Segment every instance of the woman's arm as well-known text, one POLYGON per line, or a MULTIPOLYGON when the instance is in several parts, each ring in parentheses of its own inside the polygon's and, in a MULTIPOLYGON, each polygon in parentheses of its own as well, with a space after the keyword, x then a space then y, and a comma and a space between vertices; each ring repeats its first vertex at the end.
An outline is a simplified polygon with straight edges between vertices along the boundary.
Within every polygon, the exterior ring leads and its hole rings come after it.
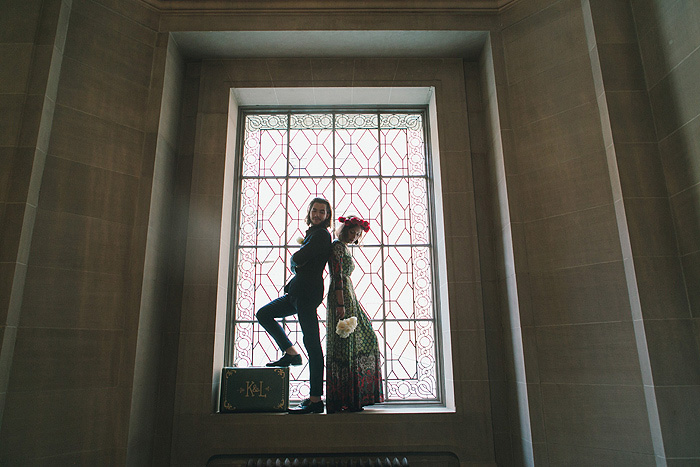
POLYGON ((334 292, 336 299, 336 313, 339 319, 343 319, 345 314, 344 301, 344 285, 342 272, 343 254, 344 246, 339 242, 333 244, 333 247, 331 257, 331 272, 335 288, 334 292))

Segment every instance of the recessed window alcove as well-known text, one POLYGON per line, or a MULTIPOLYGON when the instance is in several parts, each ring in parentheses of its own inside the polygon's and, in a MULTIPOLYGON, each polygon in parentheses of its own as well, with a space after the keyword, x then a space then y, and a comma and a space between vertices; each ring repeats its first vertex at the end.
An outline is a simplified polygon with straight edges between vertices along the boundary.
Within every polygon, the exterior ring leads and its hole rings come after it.
MULTIPOLYGON (((411 41, 407 39, 401 49, 377 48, 384 56, 319 56, 322 46, 301 57, 273 57, 273 50, 262 49, 258 58, 239 57, 227 58, 215 50, 188 70, 192 98, 184 120, 185 130, 194 132, 188 256, 192 258, 192 267, 185 266, 185 289, 204 275, 214 274, 216 297, 183 305, 177 392, 184 394, 175 410, 198 420, 197 430, 213 434, 214 445, 204 450, 214 456, 232 453, 224 439, 235 438, 237 446, 249 445, 250 453, 283 454, 285 439, 264 440, 243 428, 252 424, 266 430, 291 429, 294 437, 314 438, 325 452, 345 452, 342 441, 331 436, 348 421, 336 416, 297 417, 274 414, 218 414, 220 370, 227 364, 227 318, 231 305, 232 231, 239 219, 236 171, 240 108, 253 109, 287 108, 295 106, 331 109, 346 106, 359 108, 400 107, 423 107, 429 129, 431 165, 434 265, 432 296, 436 305, 436 364, 439 368, 438 397, 434 402, 385 404, 367 410, 357 418, 368 440, 352 448, 370 452, 386 452, 407 441, 413 452, 426 450, 415 446, 443 445, 458 458, 489 449, 491 439, 487 429, 490 406, 481 296, 478 235, 475 219, 465 68, 465 58, 476 60, 487 33, 458 32, 455 36, 481 40, 478 48, 471 45, 459 56, 447 49, 433 58, 411 56, 411 41), (206 323, 212 334, 196 332, 206 323)), ((175 430, 183 437, 191 429, 180 422, 175 430)), ((188 50, 176 36, 180 48, 188 50)))
MULTIPOLYGON (((337 216, 349 209, 371 220, 375 227, 363 242, 363 247, 353 250, 358 267, 354 278, 359 296, 380 340, 386 407, 399 401, 403 410, 425 406, 446 408, 446 399, 452 399, 453 388, 445 384, 442 369, 451 365, 441 329, 449 327, 446 315, 449 308, 447 294, 440 295, 440 277, 445 277, 444 231, 434 226, 444 223, 442 212, 435 212, 434 206, 442 206, 437 128, 430 128, 429 121, 436 122, 433 87, 371 88, 232 88, 230 114, 236 112, 243 121, 238 126, 235 174, 226 174, 227 189, 233 185, 232 256, 226 352, 226 366, 260 366, 277 357, 277 348, 254 318, 256 309, 278 296, 288 275, 286 254, 295 248, 293 239, 304 233, 298 212, 314 195, 329 198, 337 216)), ((304 365, 291 371, 290 402, 308 397, 308 368, 304 365)), ((285 321, 293 340, 301 346, 301 337, 294 318, 285 321)), ((319 306, 322 345, 325 341, 325 303, 319 306)))

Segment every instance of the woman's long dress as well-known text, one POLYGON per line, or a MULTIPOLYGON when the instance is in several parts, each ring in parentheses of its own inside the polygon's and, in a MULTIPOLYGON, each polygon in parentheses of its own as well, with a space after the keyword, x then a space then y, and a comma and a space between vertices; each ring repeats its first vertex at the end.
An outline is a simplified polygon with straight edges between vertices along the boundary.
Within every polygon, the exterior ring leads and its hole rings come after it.
POLYGON ((355 267, 354 262, 345 244, 337 240, 332 243, 332 251, 329 261, 331 280, 328 296, 327 333, 327 394, 326 399, 327 413, 343 411, 359 411, 365 406, 383 402, 382 380, 378 342, 370 321, 356 297, 350 276, 355 267), (357 317, 357 325, 356 330, 345 339, 334 333, 338 322, 336 311, 337 302, 336 290, 342 290, 345 309, 345 318, 357 317))

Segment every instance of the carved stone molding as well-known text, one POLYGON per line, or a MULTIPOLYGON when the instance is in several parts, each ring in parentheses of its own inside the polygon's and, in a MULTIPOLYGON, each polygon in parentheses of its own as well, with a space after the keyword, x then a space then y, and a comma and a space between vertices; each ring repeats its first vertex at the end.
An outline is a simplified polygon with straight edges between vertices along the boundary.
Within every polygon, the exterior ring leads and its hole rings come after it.
POLYGON ((266 1, 256 0, 139 0, 147 5, 160 11, 181 12, 264 12, 280 11, 293 12, 309 12, 313 11, 324 12, 338 12, 387 11, 406 12, 417 11, 434 12, 449 11, 465 13, 496 13, 518 0, 364 0, 270 0, 266 1))

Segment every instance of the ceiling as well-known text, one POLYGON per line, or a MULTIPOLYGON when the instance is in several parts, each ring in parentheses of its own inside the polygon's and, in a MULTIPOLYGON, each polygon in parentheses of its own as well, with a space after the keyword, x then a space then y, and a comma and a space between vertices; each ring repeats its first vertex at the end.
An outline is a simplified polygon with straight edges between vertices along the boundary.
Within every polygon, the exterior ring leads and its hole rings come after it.
POLYGON ((337 105, 348 106, 375 106, 379 105, 388 106, 423 106, 429 103, 434 91, 432 87, 297 87, 293 88, 233 88, 232 93, 237 104, 241 106, 325 106, 329 107, 337 105))
POLYGON ((360 1, 354 0, 140 0, 159 10, 182 11, 204 11, 208 10, 227 11, 255 11, 286 10, 364 10, 404 10, 452 10, 466 12, 490 11, 495 12, 518 0, 364 0, 360 1))
POLYGON ((414 57, 465 58, 469 59, 478 57, 488 33, 482 31, 417 31, 195 31, 177 32, 171 33, 185 58, 234 58, 339 57, 414 57))

